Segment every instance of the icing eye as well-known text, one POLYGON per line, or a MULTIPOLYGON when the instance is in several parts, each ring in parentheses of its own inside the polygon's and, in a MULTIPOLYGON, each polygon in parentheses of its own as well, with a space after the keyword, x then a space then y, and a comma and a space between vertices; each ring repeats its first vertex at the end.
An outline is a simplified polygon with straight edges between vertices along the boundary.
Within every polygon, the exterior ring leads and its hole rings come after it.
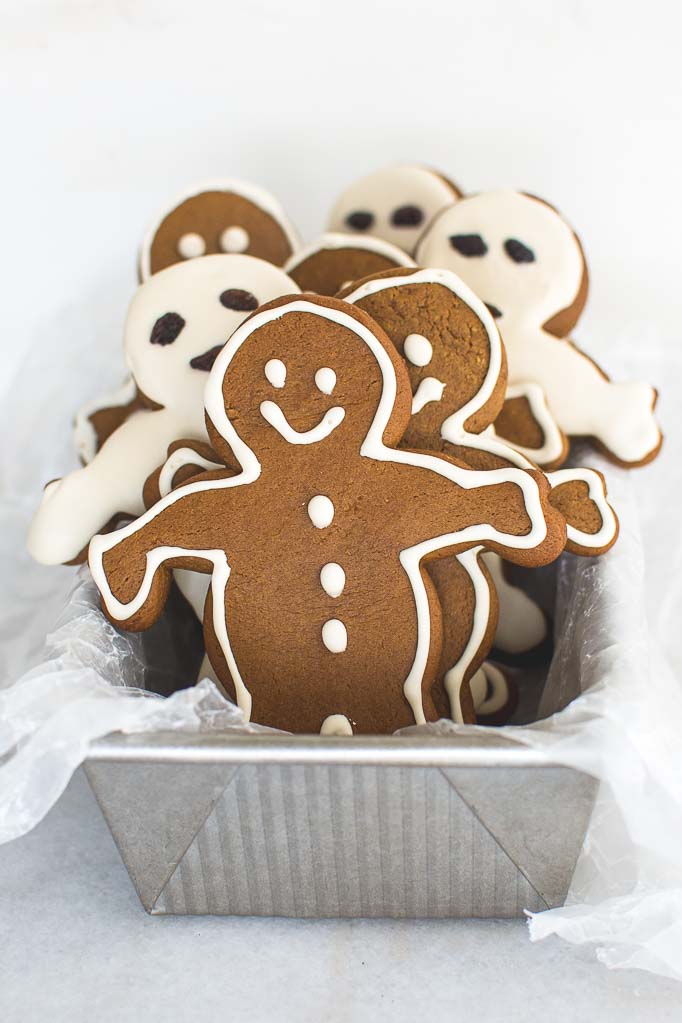
POLYGON ((504 241, 504 248, 508 256, 516 263, 531 263, 535 261, 535 256, 534 252, 520 241, 516 239, 511 238, 504 241))
POLYGON ((331 368, 325 367, 318 369, 315 375, 315 383, 318 389, 323 393, 329 395, 333 392, 337 380, 335 372, 331 368))
POLYGON ((374 224, 374 217, 372 213, 368 211, 354 211, 347 216, 345 221, 347 226, 360 231, 366 231, 374 224))
POLYGON ((433 349, 431 343, 423 336, 419 334, 410 334, 405 339, 403 348, 405 356, 409 362, 418 367, 423 367, 429 364, 433 355, 433 349))
POLYGON ((271 359, 266 364, 264 370, 265 377, 272 386, 276 388, 280 388, 284 387, 286 379, 286 366, 280 359, 271 359))
POLYGON ((449 237, 450 245, 461 255, 467 257, 480 257, 485 255, 489 249, 480 234, 463 234, 461 235, 453 235, 449 237))
POLYGON ((424 219, 424 213, 420 208, 414 205, 405 205, 394 210, 391 217, 391 224, 396 227, 415 227, 421 225, 424 219))
POLYGON ((149 340, 151 344, 157 344, 163 346, 171 344, 176 340, 184 327, 186 322, 180 315, 174 312, 169 312, 157 319, 152 329, 149 340))
POLYGON ((256 297, 251 293, 247 291, 239 289, 227 289, 220 294, 220 301, 223 306, 228 309, 241 312, 252 311, 258 308, 259 303, 256 297))
POLYGON ((221 233, 219 243, 221 251, 228 253, 242 253, 246 251, 250 243, 250 237, 247 231, 243 227, 235 225, 227 228, 221 233))
POLYGON ((204 239, 201 235, 191 232, 181 236, 177 244, 177 250, 180 256, 184 259, 192 259, 204 255, 206 250, 206 244, 204 239))

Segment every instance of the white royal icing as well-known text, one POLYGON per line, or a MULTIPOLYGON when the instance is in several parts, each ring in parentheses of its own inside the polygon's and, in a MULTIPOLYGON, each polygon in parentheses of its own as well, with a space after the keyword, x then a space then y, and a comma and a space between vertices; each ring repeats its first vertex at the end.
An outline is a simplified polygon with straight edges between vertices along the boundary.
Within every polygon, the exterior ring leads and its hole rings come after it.
POLYGON ((403 348, 405 356, 409 362, 418 367, 424 367, 429 364, 433 356, 433 349, 429 340, 421 334, 414 333, 407 336, 404 341, 403 348))
POLYGON ((250 237, 248 233, 242 226, 235 225, 225 229, 221 234, 219 243, 221 250, 226 253, 243 253, 248 249, 250 242, 250 237))
POLYGON ((451 185, 435 172, 427 168, 413 165, 386 167, 355 182, 341 194, 331 213, 328 226, 331 231, 342 232, 357 240, 368 234, 380 238, 412 254, 419 238, 437 213, 458 200, 458 194, 451 185), (391 216, 396 209, 413 204, 424 212, 424 220, 417 225, 398 227, 391 223, 391 216), (370 212, 374 218, 365 235, 352 229, 346 222, 347 216, 354 212, 370 212))
POLYGON ((323 624, 322 631, 322 639, 325 646, 331 653, 341 653, 346 650, 348 640, 346 627, 339 619, 330 619, 323 624))
POLYGON ((435 377, 426 377, 420 381, 417 390, 414 394, 412 402, 412 414, 414 415, 423 409, 428 403, 441 401, 446 385, 435 377))
POLYGON ((189 259, 196 258, 205 254, 206 248, 206 244, 204 238, 197 233, 190 232, 181 236, 177 244, 177 250, 179 255, 184 259, 189 259))
POLYGON ((552 488, 564 483, 578 480, 587 484, 589 497, 597 506, 602 522, 600 529, 595 533, 589 533, 582 531, 567 523, 567 537, 574 543, 587 549, 598 549, 606 546, 614 540, 618 527, 616 516, 608 503, 602 478, 596 471, 586 468, 574 468, 562 469, 546 474, 552 488))
POLYGON ((173 479, 180 468, 189 465, 196 465, 207 471, 225 469, 224 464, 215 462, 201 455, 193 449, 188 447, 182 447, 174 450, 163 465, 159 477, 159 490, 160 496, 166 496, 172 489, 173 479))
POLYGON ((31 524, 28 539, 29 551, 36 560, 50 565, 72 560, 104 525, 118 512, 138 516, 144 509, 142 494, 145 479, 166 459, 168 446, 180 437, 207 441, 202 398, 210 374, 192 368, 189 361, 224 342, 249 313, 224 308, 218 297, 226 288, 237 287, 253 293, 261 303, 300 290, 280 268, 250 256, 216 254, 175 264, 156 274, 139 287, 131 303, 125 324, 124 349, 134 385, 162 408, 154 411, 136 411, 112 434, 89 464, 57 481, 51 491, 49 502, 45 494, 31 524), (156 320, 172 311, 182 317, 186 323, 173 343, 162 345, 149 343, 156 320))
POLYGON ((98 451, 98 438, 90 417, 94 414, 106 408, 113 407, 121 407, 130 403, 135 397, 137 389, 133 379, 129 376, 121 386, 86 403, 80 408, 76 416, 73 435, 75 447, 79 456, 85 464, 90 463, 98 451))
MULTIPOLYGON (((170 213, 187 200, 208 192, 229 192, 247 199, 272 217, 281 228, 293 252, 300 248, 300 239, 285 214, 277 199, 266 190, 250 183, 229 179, 210 179, 195 185, 178 194, 158 215, 144 236, 141 248, 140 263, 140 272, 142 281, 146 281, 151 276, 151 249, 159 227, 170 213)), ((295 293, 300 289, 294 288, 295 293)))
POLYGON ((638 382, 618 383, 608 380, 596 365, 579 351, 571 341, 557 338, 544 329, 544 324, 576 301, 584 273, 583 254, 570 227, 557 212, 538 200, 509 189, 469 196, 440 215, 418 245, 419 264, 449 268, 461 276, 483 300, 495 306, 502 314, 497 321, 507 352, 510 385, 531 381, 542 387, 550 412, 563 432, 569 436, 596 436, 613 455, 625 462, 638 462, 648 457, 659 446, 660 434, 653 413, 655 391, 650 385, 638 382), (453 236, 479 234, 488 249, 482 256, 466 256, 456 251, 450 241, 453 236), (522 242, 535 256, 534 261, 515 263, 504 248, 509 239, 522 242))
POLYGON ((331 598, 338 598, 344 590, 346 578, 343 568, 337 563, 330 562, 323 566, 320 573, 320 581, 323 589, 331 598))
MULTIPOLYGON (((315 305, 302 298, 277 307, 258 312, 236 330, 218 356, 205 389, 205 410, 215 429, 221 434, 242 467, 242 472, 234 477, 190 482, 167 495, 135 521, 110 535, 95 537, 90 546, 90 567, 109 613, 118 621, 126 621, 138 612, 148 598, 156 571, 166 560, 182 557, 198 558, 212 562, 213 627, 235 685, 239 705, 248 717, 252 702, 233 655, 225 615, 225 592, 230 570, 224 550, 184 549, 173 545, 149 550, 144 577, 135 597, 125 605, 114 596, 102 564, 105 553, 141 530, 162 511, 192 494, 247 485, 258 478, 262 469, 252 449, 240 438, 227 413, 223 396, 223 380, 232 360, 250 335, 265 325, 289 314, 305 312, 327 319, 351 331, 370 349, 380 368, 384 382, 378 406, 359 453, 364 457, 428 470, 464 489, 494 486, 504 482, 515 483, 522 492, 531 529, 521 536, 504 532, 487 523, 475 523, 461 529, 424 540, 402 550, 398 557, 412 584, 417 616, 417 639, 415 657, 403 687, 417 724, 425 722, 421 690, 431 642, 430 607, 420 567, 425 556, 442 548, 465 544, 496 543, 518 549, 533 549, 545 539, 547 529, 537 484, 528 473, 509 467, 481 472, 464 469, 435 455, 387 448, 382 440, 397 398, 397 381, 392 359, 378 338, 367 326, 338 308, 315 305)), ((330 499, 318 494, 307 506, 311 520, 317 526, 323 508, 334 510, 330 499)), ((336 643, 341 631, 335 626, 332 632, 336 643)))
MULTIPOLYGON (((490 591, 488 581, 479 563, 479 556, 483 551, 483 547, 476 547, 458 555, 457 559, 470 577, 474 590, 474 611, 471 629, 467 643, 458 660, 444 675, 444 684, 449 697, 452 719, 462 724, 464 719, 461 704, 461 690, 467 670, 479 650, 487 632, 490 614, 490 591)), ((460 609, 443 607, 445 614, 457 614, 460 609)))
MULTIPOLYGON (((528 448, 507 439, 501 438, 507 444, 532 461, 541 466, 553 463, 562 458, 564 451, 564 437, 555 420, 549 410, 544 392, 539 385, 529 382, 508 385, 506 391, 506 398, 510 399, 522 397, 527 400, 532 416, 540 428, 543 436, 542 445, 538 448, 528 448)), ((497 433, 493 426, 491 433, 497 433)))
POLYGON ((314 526, 319 529, 326 528, 332 523, 335 511, 334 506, 330 498, 324 495, 316 495, 308 502, 307 509, 309 517, 314 526))
MULTIPOLYGON (((474 700, 475 710, 478 716, 490 715, 499 711, 509 702, 509 686, 503 672, 497 666, 485 661, 474 677, 477 681, 471 689, 476 688, 477 692, 474 700), (479 688, 482 679, 484 687, 481 695, 479 688), (490 696, 487 695, 489 686, 491 690, 490 696)), ((470 685, 475 680, 471 679, 470 685)))
POLYGON ((291 427, 281 409, 274 401, 263 401, 260 406, 261 415, 285 440, 292 444, 306 444, 317 443, 325 439, 338 427, 345 417, 345 410, 341 407, 333 407, 327 411, 318 424, 308 431, 298 431, 291 427))
POLYGON ((317 388, 324 394, 329 395, 333 392, 337 379, 335 371, 328 367, 323 367, 318 369, 315 375, 315 383, 317 388))
POLYGON ((271 359, 266 364, 264 370, 265 377, 273 387, 280 389, 285 386, 286 378, 286 365, 279 359, 271 359))
POLYGON ((346 736, 353 735, 353 730, 350 722, 347 717, 341 714, 334 714, 326 717, 322 724, 320 731, 320 735, 331 736, 346 736))

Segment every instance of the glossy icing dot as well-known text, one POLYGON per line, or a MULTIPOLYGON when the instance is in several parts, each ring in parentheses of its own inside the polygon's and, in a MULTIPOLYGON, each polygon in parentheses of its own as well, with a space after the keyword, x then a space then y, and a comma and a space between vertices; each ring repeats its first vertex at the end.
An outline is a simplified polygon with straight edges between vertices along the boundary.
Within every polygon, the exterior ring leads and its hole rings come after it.
POLYGON ((433 354, 433 349, 431 343, 423 335, 417 334, 409 334, 404 341, 404 352, 405 356, 414 366, 421 367, 428 365, 432 358, 433 354))
POLYGON ((317 495, 312 498, 308 504, 307 509, 309 517, 314 526, 320 529, 328 527, 334 519, 334 506, 331 500, 327 496, 321 495, 317 495))
POLYGON ((227 228, 221 233, 219 243, 221 251, 225 253, 243 253, 248 249, 250 242, 250 237, 247 231, 243 227, 235 225, 227 228))
POLYGON ((331 368, 325 367, 318 369, 315 375, 315 383, 318 389, 323 393, 328 395, 333 392, 336 382, 336 374, 331 368))
POLYGON ((177 250, 179 255, 184 259, 192 259, 204 255, 206 251, 206 244, 204 239, 201 235, 191 232, 181 236, 177 244, 177 250))
POLYGON ((330 619, 323 624, 322 631, 322 639, 325 646, 331 653, 341 653, 345 651, 347 647, 347 631, 345 626, 339 619, 330 619))
POLYGON ((330 597, 335 598, 339 597, 342 593, 345 586, 346 577, 343 568, 337 563, 327 563, 322 568, 320 574, 320 580, 322 588, 330 597))
POLYGON ((284 387, 286 379, 286 366, 280 359, 271 359, 266 364, 264 370, 265 377, 272 386, 276 388, 280 388, 284 387))

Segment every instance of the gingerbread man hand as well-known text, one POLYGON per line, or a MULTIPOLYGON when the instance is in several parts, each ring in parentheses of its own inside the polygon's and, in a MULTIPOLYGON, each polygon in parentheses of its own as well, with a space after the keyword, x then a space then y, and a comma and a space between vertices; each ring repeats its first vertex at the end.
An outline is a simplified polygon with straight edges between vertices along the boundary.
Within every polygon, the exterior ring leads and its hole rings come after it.
POLYGON ((246 713, 260 722, 296 731, 319 731, 327 719, 341 714, 360 732, 384 732, 437 716, 429 693, 440 655, 441 619, 433 587, 421 566, 428 560, 482 545, 522 564, 541 564, 556 557, 566 541, 563 520, 548 504, 548 488, 541 475, 510 468, 477 473, 444 456, 396 450, 411 416, 411 389, 405 369, 390 340, 366 314, 335 299, 292 297, 272 302, 239 327, 216 360, 205 394, 208 431, 213 450, 228 465, 236 456, 241 471, 209 471, 168 494, 136 521, 115 533, 93 539, 89 562, 110 618, 128 628, 145 628, 161 613, 171 567, 210 571, 213 580, 204 618, 207 651, 218 675, 246 713))
POLYGON ((495 317, 506 346, 511 386, 534 382, 540 385, 546 396, 550 412, 566 436, 592 436, 614 461, 625 466, 636 466, 652 460, 660 450, 661 436, 653 412, 658 393, 648 383, 613 383, 594 362, 567 339, 581 312, 587 296, 587 272, 582 248, 572 229, 548 203, 517 191, 503 190, 466 197, 439 215, 419 243, 417 261, 422 265, 452 269, 484 300, 495 317))
POLYGON ((131 304, 126 321, 124 343, 126 359, 136 386, 147 397, 146 409, 135 411, 107 440, 87 466, 49 484, 34 518, 27 541, 34 559, 50 565, 75 560, 94 534, 101 530, 117 515, 139 515, 143 509, 143 486, 147 477, 165 457, 168 445, 179 436, 206 440, 203 407, 203 392, 212 362, 232 332, 257 305, 298 289, 282 270, 251 256, 211 255, 162 270, 139 288, 131 304))

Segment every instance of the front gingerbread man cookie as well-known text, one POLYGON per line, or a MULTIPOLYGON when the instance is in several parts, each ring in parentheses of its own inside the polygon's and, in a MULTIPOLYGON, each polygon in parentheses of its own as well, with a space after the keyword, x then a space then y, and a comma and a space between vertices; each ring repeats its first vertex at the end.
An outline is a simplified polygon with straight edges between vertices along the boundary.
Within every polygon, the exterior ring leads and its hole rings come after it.
POLYGON ((147 628, 160 614, 168 592, 172 567, 211 573, 211 587, 204 614, 205 644, 216 673, 248 717, 261 723, 297 732, 336 731, 382 733, 437 717, 430 692, 440 656, 442 621, 435 591, 422 566, 428 560, 482 546, 522 564, 543 564, 557 557, 566 539, 562 518, 548 504, 548 487, 541 475, 510 468, 476 473, 445 456, 396 450, 410 419, 412 396, 406 369, 390 340, 366 313, 337 300, 305 296, 275 300, 239 326, 215 362, 205 393, 208 435, 219 460, 240 468, 206 472, 168 494, 134 522, 115 533, 92 539, 89 563, 110 619, 129 629, 147 628))

